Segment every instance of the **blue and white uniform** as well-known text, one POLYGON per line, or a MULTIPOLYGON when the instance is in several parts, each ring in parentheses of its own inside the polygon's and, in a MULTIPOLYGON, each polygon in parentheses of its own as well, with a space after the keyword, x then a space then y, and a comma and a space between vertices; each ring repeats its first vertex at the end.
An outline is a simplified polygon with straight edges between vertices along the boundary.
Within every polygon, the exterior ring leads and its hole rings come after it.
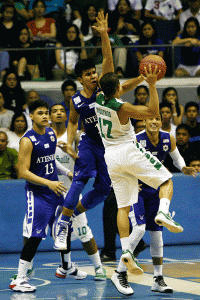
MULTIPOLYGON (((63 196, 59 196, 55 194, 52 190, 45 186, 40 186, 26 181, 25 187, 26 195, 27 202, 26 213, 23 226, 23 235, 28 238, 33 237, 45 238, 47 234, 48 225, 51 227, 53 223, 55 215, 55 211, 58 205, 63 205, 63 196)), ((36 175, 43 178, 53 181, 58 181, 57 169, 55 162, 55 153, 57 141, 55 134, 52 128, 46 127, 44 135, 37 134, 33 129, 27 132, 23 137, 29 138, 33 145, 33 149, 31 157, 30 171, 36 175)))
MULTIPOLYGON (((79 114, 84 126, 85 132, 81 134, 80 141, 78 147, 78 154, 79 158, 75 161, 73 182, 70 190, 67 195, 65 199, 64 206, 70 209, 74 209, 78 202, 77 195, 77 186, 74 185, 75 182, 81 182, 86 184, 89 178, 95 178, 93 194, 87 195, 85 204, 88 207, 84 206, 84 202, 85 198, 83 197, 82 201, 82 205, 87 209, 92 208, 103 201, 106 198, 110 191, 111 182, 108 174, 107 167, 104 157, 105 150, 98 130, 97 123, 97 117, 95 111, 96 93, 100 91, 98 90, 89 98, 84 97, 79 90, 72 98, 75 110, 79 114), (74 200, 76 196, 76 202, 74 200)), ((82 192, 83 184, 80 189, 80 193, 82 192)))
MULTIPOLYGON (((138 183, 140 184, 142 183, 142 189, 139 193, 138 198, 138 202, 131 207, 132 212, 134 208, 134 214, 130 212, 130 217, 135 218, 134 223, 139 225, 146 224, 146 230, 151 231, 162 231, 163 227, 158 225, 154 222, 154 218, 155 218, 158 211, 160 201, 159 197, 159 193, 160 187, 156 190, 151 187, 141 182, 138 183)), ((159 142, 157 146, 154 146, 149 139, 145 130, 144 130, 136 135, 137 141, 148 151, 158 158, 160 162, 164 162, 167 154, 171 151, 171 146, 170 133, 160 130, 159 135, 159 142)))

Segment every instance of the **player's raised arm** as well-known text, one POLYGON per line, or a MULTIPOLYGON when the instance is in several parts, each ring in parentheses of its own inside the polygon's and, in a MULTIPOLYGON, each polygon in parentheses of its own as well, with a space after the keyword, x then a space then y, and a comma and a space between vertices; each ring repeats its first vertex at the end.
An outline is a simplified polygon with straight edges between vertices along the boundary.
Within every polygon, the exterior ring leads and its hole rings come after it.
POLYGON ((107 13, 105 17, 103 11, 101 11, 100 13, 99 11, 97 18, 96 18, 98 25, 99 26, 92 26, 93 28, 99 32, 101 37, 102 43, 102 51, 103 57, 102 70, 102 74, 101 74, 99 79, 105 74, 109 72, 114 72, 114 67, 113 62, 112 51, 109 37, 108 32, 108 15, 107 13))

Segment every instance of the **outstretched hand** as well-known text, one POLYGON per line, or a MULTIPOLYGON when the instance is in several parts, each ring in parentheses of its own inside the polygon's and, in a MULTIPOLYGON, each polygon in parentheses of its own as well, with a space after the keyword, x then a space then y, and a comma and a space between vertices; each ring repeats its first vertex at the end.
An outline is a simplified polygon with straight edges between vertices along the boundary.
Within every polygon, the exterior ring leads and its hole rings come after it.
POLYGON ((103 11, 99 11, 101 12, 98 12, 98 14, 96 18, 97 24, 97 26, 92 26, 92 28, 93 28, 99 32, 100 33, 107 32, 108 30, 108 15, 107 13, 105 17, 103 11))
POLYGON ((58 145, 57 146, 63 150, 63 151, 67 153, 75 160, 78 158, 78 155, 74 150, 72 146, 66 143, 62 142, 58 142, 58 145))
POLYGON ((157 77, 160 72, 161 72, 159 69, 159 72, 157 67, 156 65, 154 69, 152 72, 152 67, 150 63, 148 67, 144 67, 145 72, 146 76, 145 78, 146 82, 150 85, 148 86, 152 86, 155 85, 157 81, 157 77))
POLYGON ((182 173, 184 173, 186 175, 190 175, 194 177, 196 177, 197 173, 193 167, 186 167, 186 166, 182 168, 182 173))

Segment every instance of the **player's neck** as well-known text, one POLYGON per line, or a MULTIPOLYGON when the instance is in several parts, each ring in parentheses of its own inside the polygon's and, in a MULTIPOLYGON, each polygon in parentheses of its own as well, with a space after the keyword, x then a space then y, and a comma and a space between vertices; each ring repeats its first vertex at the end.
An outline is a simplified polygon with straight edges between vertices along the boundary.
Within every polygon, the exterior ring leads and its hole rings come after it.
POLYGON ((86 98, 91 98, 91 97, 95 91, 96 89, 97 88, 90 90, 92 89, 90 89, 85 86, 84 85, 84 89, 80 91, 81 95, 82 95, 86 98))
POLYGON ((159 142, 159 132, 152 132, 154 133, 146 131, 148 137, 151 143, 155 146, 157 146, 157 145, 159 142))
POLYGON ((33 129, 36 133, 40 135, 44 135, 45 134, 46 126, 45 127, 43 126, 39 126, 34 123, 33 124, 33 129))
POLYGON ((57 123, 59 124, 54 125, 56 124, 52 124, 52 128, 56 131, 57 135, 58 138, 62 136, 67 130, 67 129, 64 123, 57 123))

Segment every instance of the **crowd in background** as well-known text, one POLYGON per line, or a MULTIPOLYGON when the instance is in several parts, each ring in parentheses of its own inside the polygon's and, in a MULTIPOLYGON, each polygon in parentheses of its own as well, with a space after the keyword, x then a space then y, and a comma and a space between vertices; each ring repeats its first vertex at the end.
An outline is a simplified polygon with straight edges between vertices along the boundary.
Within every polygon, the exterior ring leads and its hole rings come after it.
POLYGON ((120 78, 138 76, 138 66, 143 57, 149 54, 156 54, 164 58, 168 67, 166 76, 200 76, 200 30, 199 26, 200 16, 200 0, 164 0, 160 1, 150 0, 106 0, 102 1, 58 0, 29 0, 13 0, 0 2, 0 30, 2 38, 0 40, 0 75, 2 80, 7 68, 14 68, 21 80, 53 80, 74 79, 74 67, 78 59, 90 57, 94 59, 98 72, 101 73, 102 57, 98 33, 91 27, 95 24, 98 11, 102 10, 108 14, 110 40, 113 47, 113 52, 115 71, 120 78))

